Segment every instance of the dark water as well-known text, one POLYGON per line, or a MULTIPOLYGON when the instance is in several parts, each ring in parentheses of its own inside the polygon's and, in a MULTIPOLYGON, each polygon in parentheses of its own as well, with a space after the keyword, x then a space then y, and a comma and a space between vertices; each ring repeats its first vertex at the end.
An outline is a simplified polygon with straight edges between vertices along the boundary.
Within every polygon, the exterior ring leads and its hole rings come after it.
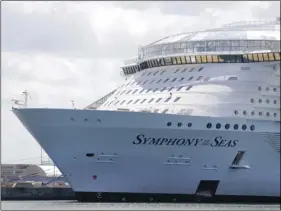
POLYGON ((78 203, 75 201, 1 201, 1 210, 280 210, 280 204, 272 205, 258 205, 236 204, 200 204, 196 203, 190 204, 175 204, 171 203, 167 204, 159 203, 160 204, 134 203, 78 203))

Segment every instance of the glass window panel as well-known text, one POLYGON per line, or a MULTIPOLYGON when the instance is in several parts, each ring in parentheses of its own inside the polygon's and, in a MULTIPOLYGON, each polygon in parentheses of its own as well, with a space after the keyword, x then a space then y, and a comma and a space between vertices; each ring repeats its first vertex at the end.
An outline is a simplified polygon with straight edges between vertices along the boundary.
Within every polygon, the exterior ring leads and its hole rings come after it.
POLYGON ((218 56, 217 55, 213 55, 212 58, 213 62, 218 63, 219 61, 218 56))
POLYGON ((185 64, 186 62, 185 57, 183 55, 181 58, 182 63, 185 64))
POLYGON ((181 58, 180 57, 176 57, 177 63, 177 64, 181 64, 181 58))
POLYGON ((172 64, 176 65, 177 63, 176 58, 174 57, 172 57, 172 64))
POLYGON ((200 57, 202 58, 201 59, 202 63, 206 63, 207 61, 207 59, 205 55, 200 57))
POLYGON ((248 61, 252 62, 253 61, 253 57, 252 54, 248 54, 248 61))
POLYGON ((274 57, 273 53, 268 53, 268 56, 270 61, 274 61, 274 57))
POLYGON ((201 56, 195 56, 196 60, 197 63, 201 63, 201 56))
POLYGON ((263 61, 263 57, 261 53, 259 54, 258 55, 259 61, 262 62, 263 61))
POLYGON ((191 60, 189 56, 184 57, 186 58, 186 63, 191 63, 191 60))
POLYGON ((194 63, 196 63, 196 60, 194 56, 190 56, 191 62, 192 63, 196 64, 194 63))
POLYGON ((211 55, 207 55, 207 62, 211 63, 212 61, 212 56, 211 55))
POLYGON ((258 60, 258 56, 255 52, 255 54, 253 54, 253 58, 256 63, 258 60))
POLYGON ((267 53, 263 53, 263 55, 264 61, 268 61, 269 59, 268 54, 267 53))
POLYGON ((274 53, 275 59, 275 60, 280 61, 280 53, 274 53))

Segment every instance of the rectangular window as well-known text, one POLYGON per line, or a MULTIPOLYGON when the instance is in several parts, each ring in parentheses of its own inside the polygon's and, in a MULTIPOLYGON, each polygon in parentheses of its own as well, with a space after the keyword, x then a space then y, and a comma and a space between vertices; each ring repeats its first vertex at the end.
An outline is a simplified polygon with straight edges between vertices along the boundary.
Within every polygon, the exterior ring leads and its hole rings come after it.
POLYGON ((199 72, 203 70, 203 67, 202 67, 198 69, 198 73, 199 72))
POLYGON ((276 61, 280 61, 280 53, 274 53, 275 59, 276 61))
POLYGON ((173 72, 176 73, 181 69, 177 69, 173 72))
POLYGON ((135 91, 134 89, 134 92, 132 94, 136 93, 138 90, 137 88, 135 91))
POLYGON ((255 52, 255 54, 253 54, 253 58, 255 62, 258 62, 258 56, 255 52))
POLYGON ((195 56, 196 60, 197 63, 201 63, 201 56, 195 56))
POLYGON ((263 62, 263 58, 262 54, 258 54, 259 61, 262 62, 263 62))
POLYGON ((142 104, 143 103, 147 100, 145 99, 143 99, 140 103, 142 104))
POLYGON ((159 89, 157 88, 153 91, 155 92, 159 89))
POLYGON ((190 90, 192 87, 193 86, 188 86, 186 89, 186 91, 190 90))
POLYGON ((200 76, 195 80, 197 81, 201 80, 203 77, 204 76, 200 76))
POLYGON ((150 103, 155 99, 153 98, 149 100, 148 103, 150 103))
POLYGON ((264 61, 268 61, 269 59, 268 54, 267 53, 263 53, 263 55, 264 61))
POLYGON ((164 87, 161 91, 161 92, 165 91, 166 87, 164 87))
POLYGON ((140 94, 146 89, 142 89, 139 94, 140 94))
POLYGON ((174 57, 172 57, 172 64, 175 65, 177 64, 176 58, 174 57))
POLYGON ((252 54, 248 54, 248 61, 252 61, 251 62, 253 61, 253 57, 252 54))
POLYGON ((133 90, 130 90, 126 93, 128 94, 133 90))
POLYGON ((207 77, 203 80, 205 81, 209 81, 210 77, 207 77))
POLYGON ((177 91, 180 91, 183 87, 184 86, 179 86, 181 87, 178 87, 177 91))
POLYGON ((163 114, 168 113, 166 112, 170 109, 165 109, 160 113, 165 113, 163 114))
POLYGON ((161 81, 162 79, 159 79, 156 83, 162 82, 161 81))
POLYGON ((185 64, 186 62, 185 57, 183 55, 181 58, 182 64, 185 64))
POLYGON ((156 103, 160 102, 162 98, 158 98, 156 101, 156 103))
POLYGON ((191 77, 188 79, 189 81, 193 79, 193 77, 191 77))
POLYGON ((164 102, 168 102, 171 98, 172 97, 168 97, 164 102))
POLYGON ((212 59, 214 63, 218 63, 219 59, 218 61, 218 56, 217 55, 213 55, 212 58, 212 59))
POLYGON ((177 78, 174 78, 171 82, 177 81, 176 80, 177 78))
POLYGON ((123 100, 120 104, 121 105, 127 100, 123 100))
POLYGON ((274 61, 274 57, 273 53, 269 53, 268 56, 270 61, 274 61))
POLYGON ((133 100, 130 100, 130 102, 129 100, 127 104, 130 104, 133 100))
POLYGON ((119 101, 115 102, 114 106, 115 105, 117 105, 119 101))
POLYGON ((183 73, 189 68, 184 68, 181 73, 183 73))
POLYGON ((207 61, 208 63, 212 63, 212 56, 211 55, 207 55, 207 61))
POLYGON ((148 84, 152 84, 155 80, 153 80, 148 84))
POLYGON ((162 75, 167 71, 164 70, 159 74, 162 75))
POLYGON ((189 72, 192 72, 194 69, 195 68, 191 68, 189 72))
POLYGON ((177 61, 177 64, 181 64, 181 58, 180 57, 176 57, 177 61))
POLYGON ((229 77, 228 79, 229 81, 234 80, 238 80, 238 77, 232 76, 234 77, 229 77))
POLYGON ((137 99, 134 103, 135 104, 141 99, 137 99))
POLYGON ((147 75, 147 76, 151 75, 151 73, 150 71, 147 75))
POLYGON ((179 79, 179 81, 183 81, 184 79, 184 77, 183 77, 179 79))
POLYGON ((147 80, 142 83, 145 84, 149 81, 147 80))
POLYGON ((175 98, 173 102, 178 102, 181 98, 182 97, 179 97, 175 98))
POLYGON ((159 71, 156 71, 153 75, 155 76, 159 71))
POLYGON ((173 90, 174 87, 171 87, 167 90, 169 91, 173 90))
POLYGON ((163 83, 167 82, 168 81, 170 80, 168 79, 166 79, 163 83))
POLYGON ((149 89, 145 92, 147 93, 151 91, 153 89, 149 89))
POLYGON ((207 60, 206 56, 201 56, 201 59, 202 63, 206 63, 207 61, 207 60))
POLYGON ((184 57, 186 58, 186 62, 187 64, 191 63, 191 60, 189 56, 184 57))

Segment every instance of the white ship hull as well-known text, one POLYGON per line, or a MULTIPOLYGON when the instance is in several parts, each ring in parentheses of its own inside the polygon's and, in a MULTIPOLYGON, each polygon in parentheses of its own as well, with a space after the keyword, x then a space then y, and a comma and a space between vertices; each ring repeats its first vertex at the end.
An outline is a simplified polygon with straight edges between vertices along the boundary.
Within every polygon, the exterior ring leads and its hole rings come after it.
POLYGON ((27 129, 44 149, 69 182, 72 188, 82 200, 99 200, 110 193, 119 193, 118 197, 130 194, 149 194, 154 196, 158 194, 203 195, 238 197, 255 197, 272 198, 280 200, 280 122, 249 120, 237 118, 223 118, 175 115, 132 112, 121 112, 93 110, 45 109, 14 109, 13 111, 27 129), (198 192, 199 183, 204 180, 216 182, 215 188, 203 188, 201 193, 198 192), (246 151, 239 165, 231 165, 238 151, 246 151), (205 128, 209 121, 214 126, 210 129, 205 128), (218 122, 223 126, 219 129, 214 128, 218 122), (240 129, 243 124, 248 125, 246 130, 240 129), (230 124, 230 129, 223 128, 226 123, 230 124), (240 125, 238 130, 233 129, 234 124, 240 125), (254 125, 256 130, 250 131, 250 125, 254 125), (171 122, 172 126, 167 126, 167 122, 171 122), (188 123, 192 123, 192 127, 187 127, 188 123), (179 121, 183 126, 178 127, 179 121))

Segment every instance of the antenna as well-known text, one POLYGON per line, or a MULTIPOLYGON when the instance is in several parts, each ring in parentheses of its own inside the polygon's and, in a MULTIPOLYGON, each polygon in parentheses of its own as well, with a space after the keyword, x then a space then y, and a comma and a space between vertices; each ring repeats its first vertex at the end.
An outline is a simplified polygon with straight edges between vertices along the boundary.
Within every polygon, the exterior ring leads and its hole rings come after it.
POLYGON ((71 100, 72 106, 75 110, 75 105, 74 100, 71 100))
POLYGON ((24 95, 24 101, 15 99, 10 100, 13 102, 14 102, 15 105, 24 106, 22 107, 27 108, 28 103, 28 99, 32 99, 28 92, 26 91, 22 92, 22 95, 24 95))

